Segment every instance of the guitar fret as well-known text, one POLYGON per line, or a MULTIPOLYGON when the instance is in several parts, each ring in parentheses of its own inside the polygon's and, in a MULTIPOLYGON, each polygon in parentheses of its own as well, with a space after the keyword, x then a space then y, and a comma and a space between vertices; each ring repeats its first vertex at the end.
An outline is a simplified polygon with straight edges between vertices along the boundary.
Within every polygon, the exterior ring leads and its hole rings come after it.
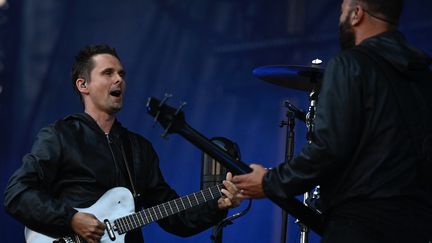
POLYGON ((122 232, 126 232, 127 230, 126 224, 124 222, 124 218, 121 218, 119 222, 120 222, 123 230, 122 231, 122 232))
POLYGON ((217 195, 218 198, 221 194, 220 189, 221 191, 221 185, 217 185, 215 189, 217 191, 215 192, 217 195))
POLYGON ((207 200, 211 200, 213 197, 213 195, 210 189, 210 187, 206 192, 206 198, 207 200))
POLYGON ((182 198, 180 198, 180 200, 183 206, 183 209, 186 209, 186 207, 184 203, 182 198))
POLYGON ((146 223, 143 217, 142 216, 142 212, 139 212, 138 214, 141 219, 142 223, 142 225, 145 225, 146 223))
MULTIPOLYGON (((144 214, 144 215, 146 219, 147 223, 152 222, 148 219, 147 215, 149 214, 145 213, 144 214)), ((148 212, 147 208, 145 211, 142 212, 148 212)))
POLYGON ((211 195, 211 198, 214 198, 213 194, 211 190, 211 188, 209 188, 209 191, 211 195))
POLYGON ((203 197, 203 201, 204 200, 206 199, 205 195, 203 191, 200 192, 202 197, 203 197))
POLYGON ((117 229, 117 231, 121 234, 123 231, 122 226, 119 220, 120 219, 116 219, 115 221, 114 219, 114 224, 117 229))
POLYGON ((196 201, 196 205, 199 205, 199 203, 198 199, 195 194, 194 192, 193 195, 194 196, 196 201))
POLYGON ((169 217, 169 213, 166 207, 165 208, 165 203, 161 204, 161 205, 167 217, 168 215, 169 217))
POLYGON ((158 215, 157 211, 158 212, 157 210, 156 212, 157 206, 154 206, 153 209, 154 215, 157 221, 160 217, 158 215))
POLYGON ((161 208, 160 210, 160 205, 161 204, 157 205, 157 207, 161 216, 160 218, 163 218, 163 214, 161 208))
POLYGON ((128 223, 129 230, 133 229, 132 228, 132 222, 130 220, 129 216, 124 217, 126 218, 126 220, 128 223))
POLYGON ((136 227, 136 223, 134 219, 133 215, 128 215, 129 220, 131 223, 132 230, 133 229, 137 228, 136 227))
POLYGON ((178 199, 174 200, 173 201, 177 209, 176 213, 177 212, 180 212, 178 205, 177 201, 176 203, 177 200, 178 199))
POLYGON ((152 221, 156 221, 153 219, 153 216, 151 212, 152 207, 151 209, 150 207, 149 211, 149 215, 152 221))
POLYGON ((136 223, 134 219, 131 215, 128 216, 130 223, 131 221, 131 225, 132 229, 136 228, 136 223))
POLYGON ((132 214, 134 215, 131 215, 131 217, 133 220, 134 224, 134 228, 138 228, 140 225, 139 219, 136 214, 132 214))
POLYGON ((185 197, 187 198, 190 206, 192 206, 192 204, 189 196, 185 197))
POLYGON ((122 232, 126 232, 126 228, 122 220, 123 220, 123 218, 119 218, 118 221, 122 232))
POLYGON ((130 217, 130 215, 127 215, 126 218, 129 224, 130 231, 132 228, 133 230, 133 222, 130 217))
POLYGON ((175 212, 173 210, 170 203, 167 203, 171 211, 171 214, 175 212))
POLYGON ((154 206, 152 207, 153 213, 152 214, 156 222, 158 219, 159 219, 157 215, 156 208, 156 206, 154 206))
POLYGON ((180 203, 181 205, 180 198, 178 198, 173 200, 172 201, 176 207, 176 212, 180 212, 181 211, 180 207, 181 207, 180 203))
POLYGON ((122 217, 121 219, 124 225, 125 229, 125 231, 128 231, 129 229, 127 221, 125 217, 122 217))

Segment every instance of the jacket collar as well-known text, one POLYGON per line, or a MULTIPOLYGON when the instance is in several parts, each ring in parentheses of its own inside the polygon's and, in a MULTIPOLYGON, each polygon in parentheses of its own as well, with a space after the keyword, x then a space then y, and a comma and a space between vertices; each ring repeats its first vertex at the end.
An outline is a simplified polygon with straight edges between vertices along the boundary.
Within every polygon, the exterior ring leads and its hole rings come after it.
MULTIPOLYGON (((98 133, 105 135, 104 131, 100 128, 96 121, 88 114, 83 112, 84 113, 78 113, 72 114, 64 118, 64 120, 77 120, 84 123, 90 127, 93 130, 98 133)), ((110 131, 109 134, 117 136, 121 135, 123 130, 125 129, 117 119, 116 118, 110 131)))

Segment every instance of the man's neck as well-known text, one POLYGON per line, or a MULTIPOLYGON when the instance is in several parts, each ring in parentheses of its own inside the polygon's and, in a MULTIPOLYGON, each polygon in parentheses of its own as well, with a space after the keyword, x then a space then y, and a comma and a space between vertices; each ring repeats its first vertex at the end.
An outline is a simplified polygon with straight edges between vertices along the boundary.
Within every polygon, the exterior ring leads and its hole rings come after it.
POLYGON ((107 134, 109 133, 113 124, 115 120, 115 118, 114 114, 110 114, 103 112, 95 112, 87 109, 86 108, 84 112, 91 116, 102 130, 104 132, 107 134))
POLYGON ((355 44, 357 45, 364 41, 364 40, 369 38, 380 34, 391 30, 396 30, 396 28, 393 28, 387 24, 383 23, 379 23, 375 22, 369 22, 361 27, 357 29, 355 44))

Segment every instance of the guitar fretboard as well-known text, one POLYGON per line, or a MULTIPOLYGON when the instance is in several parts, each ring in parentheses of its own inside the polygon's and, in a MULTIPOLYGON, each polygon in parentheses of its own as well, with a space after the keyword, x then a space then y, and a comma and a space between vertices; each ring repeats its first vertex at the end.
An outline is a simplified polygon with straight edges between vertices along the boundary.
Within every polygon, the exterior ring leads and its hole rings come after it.
POLYGON ((116 227, 119 234, 123 234, 132 230, 143 226, 150 223, 167 217, 185 210, 199 205, 211 200, 218 198, 222 195, 220 191, 223 187, 222 183, 218 185, 214 186, 198 192, 163 203, 150 208, 145 209, 139 212, 122 217, 114 220, 114 224, 116 227))

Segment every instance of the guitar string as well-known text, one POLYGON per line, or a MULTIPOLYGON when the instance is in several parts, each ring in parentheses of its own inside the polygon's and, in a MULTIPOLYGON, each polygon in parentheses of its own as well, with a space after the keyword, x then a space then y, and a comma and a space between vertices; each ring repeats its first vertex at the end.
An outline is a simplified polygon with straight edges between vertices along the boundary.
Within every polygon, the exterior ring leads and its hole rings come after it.
MULTIPOLYGON (((189 207, 193 207, 201 204, 206 201, 214 199, 222 194, 220 191, 223 184, 220 184, 213 187, 208 188, 207 190, 203 190, 199 192, 196 192, 188 196, 183 197, 179 198, 173 200, 162 204, 167 217, 170 215, 164 204, 168 204, 171 210, 171 215, 181 211, 187 209, 185 204, 185 200, 189 200, 186 203, 189 202, 189 207), (200 192, 204 200, 201 202, 199 201, 197 195, 200 192), (171 204, 173 204, 177 207, 177 212, 174 211, 171 204), (195 205, 193 202, 192 197, 196 198, 195 199, 195 205), (182 209, 179 208, 180 202, 183 207, 182 209)), ((136 214, 134 214, 122 217, 113 222, 119 227, 119 232, 124 233, 133 229, 137 228, 150 222, 156 221, 160 219, 165 217, 163 211, 160 207, 162 205, 158 205, 141 211, 136 214), (151 221, 148 220, 147 215, 150 215, 151 221), (142 215, 143 213, 146 218, 146 222, 142 215), (156 209, 158 209, 160 216, 157 213, 156 209), (142 222, 138 221, 141 216, 142 222), (153 213, 150 211, 153 210, 153 213)))

